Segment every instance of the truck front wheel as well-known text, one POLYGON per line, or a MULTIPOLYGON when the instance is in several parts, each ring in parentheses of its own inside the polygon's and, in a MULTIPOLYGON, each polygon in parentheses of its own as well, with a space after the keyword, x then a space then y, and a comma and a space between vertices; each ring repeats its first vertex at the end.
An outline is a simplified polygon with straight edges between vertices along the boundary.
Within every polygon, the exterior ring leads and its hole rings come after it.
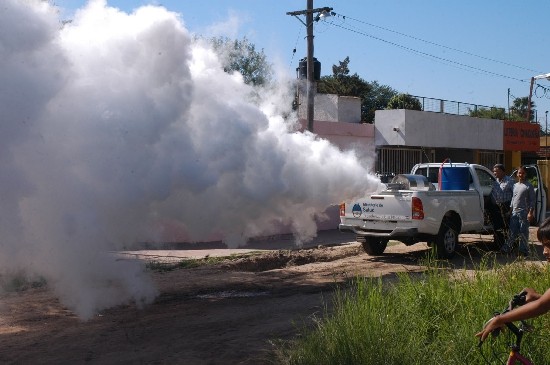
POLYGON ((375 255, 380 255, 384 252, 386 248, 388 243, 388 239, 382 239, 374 237, 365 237, 364 240, 361 240, 362 246, 365 252, 370 255, 377 256, 375 255))
POLYGON ((439 258, 446 259, 451 258, 454 254, 458 244, 458 234, 452 223, 448 220, 444 220, 441 226, 435 242, 436 256, 439 258))

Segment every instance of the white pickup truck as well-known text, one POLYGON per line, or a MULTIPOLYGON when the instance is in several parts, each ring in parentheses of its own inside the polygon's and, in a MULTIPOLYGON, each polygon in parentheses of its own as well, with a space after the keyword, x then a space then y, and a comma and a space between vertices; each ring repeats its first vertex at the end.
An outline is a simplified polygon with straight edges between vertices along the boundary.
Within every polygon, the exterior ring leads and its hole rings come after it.
MULTIPOLYGON (((385 189, 355 201, 340 204, 340 231, 350 231, 356 233, 356 241, 361 242, 365 251, 371 255, 381 255, 386 248, 389 240, 398 240, 409 246, 418 242, 426 242, 434 249, 439 258, 449 258, 453 256, 459 242, 459 234, 464 233, 492 234, 492 230, 486 209, 491 202, 490 196, 495 178, 491 171, 484 166, 465 163, 453 164, 427 163, 415 165, 410 173, 395 176, 385 189)), ((546 205, 546 197, 538 167, 530 164, 527 168, 527 179, 534 184, 537 195, 536 211, 537 223, 545 217, 546 205)))

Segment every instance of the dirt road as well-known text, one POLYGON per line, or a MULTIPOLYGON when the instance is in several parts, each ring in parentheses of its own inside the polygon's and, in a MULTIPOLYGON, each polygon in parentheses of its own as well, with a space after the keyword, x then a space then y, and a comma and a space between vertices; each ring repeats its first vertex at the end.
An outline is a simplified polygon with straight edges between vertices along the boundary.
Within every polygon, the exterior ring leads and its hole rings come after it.
MULTIPOLYGON (((211 266, 152 273, 161 293, 154 303, 143 309, 137 309, 131 305, 106 310, 87 322, 82 322, 62 306, 46 286, 31 288, 18 292, 4 293, 0 299, 0 362, 24 364, 211 364, 266 364, 273 358, 271 340, 290 339, 298 333, 302 326, 323 315, 325 305, 330 305, 331 294, 337 285, 357 276, 384 276, 406 270, 411 271, 420 270, 418 263, 428 250, 424 243, 408 247, 402 244, 390 245, 383 256, 373 258, 362 252, 358 243, 338 243, 335 247, 330 245, 300 250, 275 250, 263 252, 249 257, 225 261, 211 266)), ((487 254, 486 246, 490 236, 475 236, 467 239, 475 242, 462 249, 452 263, 461 269, 465 258, 477 260, 483 254, 487 254)))

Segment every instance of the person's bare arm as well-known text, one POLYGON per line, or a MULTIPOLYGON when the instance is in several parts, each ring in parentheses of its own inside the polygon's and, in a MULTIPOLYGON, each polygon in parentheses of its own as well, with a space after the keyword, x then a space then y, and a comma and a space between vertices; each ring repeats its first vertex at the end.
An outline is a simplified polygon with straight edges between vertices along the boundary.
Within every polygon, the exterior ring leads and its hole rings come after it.
POLYGON ((524 320, 542 315, 550 310, 550 288, 545 293, 541 295, 535 292, 527 293, 526 301, 530 294, 531 301, 522 306, 503 314, 495 316, 485 327, 482 331, 475 335, 481 339, 479 340, 484 341, 489 334, 496 329, 501 327, 507 323, 522 320, 524 320))
POLYGON ((538 293, 532 288, 525 288, 521 291, 526 293, 526 303, 528 303, 535 300, 538 300, 542 295, 538 293))

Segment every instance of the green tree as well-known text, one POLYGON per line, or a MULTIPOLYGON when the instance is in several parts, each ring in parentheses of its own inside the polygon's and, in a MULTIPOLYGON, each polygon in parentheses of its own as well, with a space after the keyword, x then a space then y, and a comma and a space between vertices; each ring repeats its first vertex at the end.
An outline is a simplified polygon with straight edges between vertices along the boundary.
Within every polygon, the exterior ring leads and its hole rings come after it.
POLYGON ((494 106, 490 108, 484 108, 470 109, 469 112, 469 116, 481 118, 495 119, 502 120, 507 119, 506 113, 504 108, 501 108, 494 106))
POLYGON ((348 66, 350 61, 348 55, 344 60, 345 61, 339 61, 339 66, 334 65, 332 66, 333 76, 336 78, 342 78, 349 75, 349 68, 348 66))
POLYGON ((387 105, 387 109, 399 109, 418 110, 422 110, 422 106, 419 100, 415 97, 405 93, 401 93, 396 95, 391 98, 387 105))
POLYGON ((372 123, 374 120, 374 112, 378 109, 384 109, 390 98, 398 93, 389 86, 380 85, 375 81, 370 83, 361 78, 357 73, 350 75, 349 64, 350 60, 347 56, 343 61, 339 61, 339 65, 332 65, 333 76, 322 76, 317 86, 318 93, 336 94, 340 96, 353 96, 361 98, 361 119, 366 122, 372 123))
MULTIPOLYGON (((514 98, 513 105, 510 109, 510 113, 509 120, 525 121, 527 120, 527 116, 529 101, 529 97, 523 97, 519 98, 514 98)), ((531 100, 531 112, 530 116, 529 121, 534 121, 535 109, 535 103, 531 100)))
POLYGON ((373 81, 370 83, 372 87, 371 92, 363 96, 362 105, 362 113, 367 121, 374 121, 375 115, 375 110, 382 110, 386 108, 391 98, 397 95, 397 91, 389 86, 385 85, 380 85, 377 81, 373 81))
POLYGON ((245 36, 240 40, 233 40, 226 37, 219 37, 210 39, 215 51, 220 55, 223 63, 224 71, 230 73, 236 71, 241 73, 245 83, 257 86, 262 86, 271 83, 273 73, 271 64, 267 61, 266 56, 263 50, 258 51, 253 43, 251 43, 245 36))

